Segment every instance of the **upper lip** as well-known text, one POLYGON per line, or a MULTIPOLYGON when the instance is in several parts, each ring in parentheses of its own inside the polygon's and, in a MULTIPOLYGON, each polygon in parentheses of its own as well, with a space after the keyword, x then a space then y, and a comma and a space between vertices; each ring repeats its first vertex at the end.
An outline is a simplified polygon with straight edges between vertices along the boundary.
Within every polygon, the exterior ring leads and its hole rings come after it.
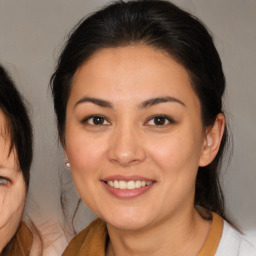
POLYGON ((112 181, 116 180, 120 181, 120 180, 128 182, 129 181, 134 181, 139 180, 148 182, 152 182, 155 180, 148 178, 144 177, 135 175, 126 176, 120 175, 112 175, 114 176, 109 176, 102 179, 101 180, 106 182, 107 181, 112 181))

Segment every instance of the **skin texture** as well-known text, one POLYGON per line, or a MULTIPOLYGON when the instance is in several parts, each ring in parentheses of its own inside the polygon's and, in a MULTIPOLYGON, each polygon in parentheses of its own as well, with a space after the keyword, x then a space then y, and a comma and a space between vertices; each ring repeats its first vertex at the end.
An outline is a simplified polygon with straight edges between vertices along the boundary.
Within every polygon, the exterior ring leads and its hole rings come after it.
POLYGON ((17 158, 15 150, 10 151, 10 141, 9 134, 6 128, 5 117, 2 111, 0 109, 0 217, 0 253, 2 250, 14 235, 20 223, 25 205, 26 191, 25 181, 17 163, 17 158), (7 181, 7 184, 3 184, 7 181))
POLYGON ((123 47, 103 49, 95 53, 91 59, 80 67, 74 75, 71 93, 67 106, 64 150, 71 165, 72 176, 77 189, 84 202, 101 218, 106 221, 110 238, 107 255, 169 255, 170 251, 175 255, 196 255, 200 250, 207 236, 211 223, 202 219, 194 207, 194 200, 195 182, 198 166, 208 165, 214 158, 217 153, 223 131, 224 117, 219 115, 215 124, 212 129, 206 129, 202 126, 200 102, 192 88, 187 71, 171 57, 163 52, 144 45, 136 45, 123 47), (116 196, 111 193, 103 181, 115 179, 148 180, 154 182, 146 192, 133 197, 116 196), (99 124, 95 125, 97 118, 91 118, 91 115, 100 115, 99 124), (156 116, 160 117, 160 125, 156 125, 156 116), (173 99, 166 102, 167 97, 173 99), (103 101, 95 101, 95 98, 103 101))

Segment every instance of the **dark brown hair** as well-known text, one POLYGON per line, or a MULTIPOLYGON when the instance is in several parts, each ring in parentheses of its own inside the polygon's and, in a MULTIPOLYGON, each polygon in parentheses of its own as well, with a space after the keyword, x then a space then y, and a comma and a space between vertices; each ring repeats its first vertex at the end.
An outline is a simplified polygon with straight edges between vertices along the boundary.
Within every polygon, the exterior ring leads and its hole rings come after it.
MULTIPOLYGON (((17 160, 20 170, 23 175, 27 189, 28 190, 30 174, 30 168, 32 160, 33 151, 32 146, 32 129, 30 121, 27 110, 25 106, 24 100, 19 92, 16 88, 13 82, 10 77, 0 64, 0 110, 4 112, 7 136, 10 136, 10 145, 9 154, 14 148, 17 154, 17 160)), ((9 255, 8 251, 9 252, 17 242, 16 239, 17 239, 15 234, 14 236, 5 247, 0 254, 2 256, 9 255)))
POLYGON ((15 148, 18 158, 18 163, 21 170, 27 187, 28 187, 29 183, 30 172, 30 168, 32 160, 33 151, 32 146, 32 129, 30 121, 27 110, 25 106, 24 100, 19 92, 16 88, 13 82, 10 77, 1 65, 0 68, 0 108, 3 112, 5 116, 6 120, 7 130, 10 136, 11 145, 10 147, 10 151, 15 148))

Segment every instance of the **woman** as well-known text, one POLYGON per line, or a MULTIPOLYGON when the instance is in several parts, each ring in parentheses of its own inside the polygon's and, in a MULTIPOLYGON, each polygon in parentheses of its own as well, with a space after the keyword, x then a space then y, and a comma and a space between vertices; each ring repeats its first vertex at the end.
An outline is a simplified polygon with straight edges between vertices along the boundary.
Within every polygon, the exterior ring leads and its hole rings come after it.
MULTIPOLYGON (((13 255, 26 256, 30 254, 33 242, 33 237, 32 233, 25 223, 21 221, 25 204, 29 183, 30 169, 32 158, 32 130, 29 118, 21 96, 15 87, 13 82, 5 71, 0 65, 0 256, 13 255)), ((37 248, 33 255, 37 255, 38 249, 37 248)))
POLYGON ((196 18, 168 2, 162 1, 119 1, 110 5, 81 21, 72 33, 61 55, 51 83, 59 135, 66 155, 66 165, 71 171, 75 185, 82 199, 99 218, 72 239, 63 255, 210 255, 255 255, 255 249, 242 235, 228 224, 224 206, 224 201, 219 181, 219 167, 227 139, 227 130, 222 105, 222 98, 225 88, 225 80, 220 59, 211 37, 202 23, 196 18))

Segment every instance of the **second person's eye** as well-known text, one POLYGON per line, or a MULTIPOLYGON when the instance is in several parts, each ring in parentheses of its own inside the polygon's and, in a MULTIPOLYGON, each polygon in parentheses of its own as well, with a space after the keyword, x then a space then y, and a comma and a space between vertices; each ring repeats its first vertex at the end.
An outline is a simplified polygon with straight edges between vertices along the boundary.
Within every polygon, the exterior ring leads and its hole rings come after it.
POLYGON ((10 181, 6 178, 0 176, 0 187, 2 185, 3 186, 7 185, 9 182, 10 181))

